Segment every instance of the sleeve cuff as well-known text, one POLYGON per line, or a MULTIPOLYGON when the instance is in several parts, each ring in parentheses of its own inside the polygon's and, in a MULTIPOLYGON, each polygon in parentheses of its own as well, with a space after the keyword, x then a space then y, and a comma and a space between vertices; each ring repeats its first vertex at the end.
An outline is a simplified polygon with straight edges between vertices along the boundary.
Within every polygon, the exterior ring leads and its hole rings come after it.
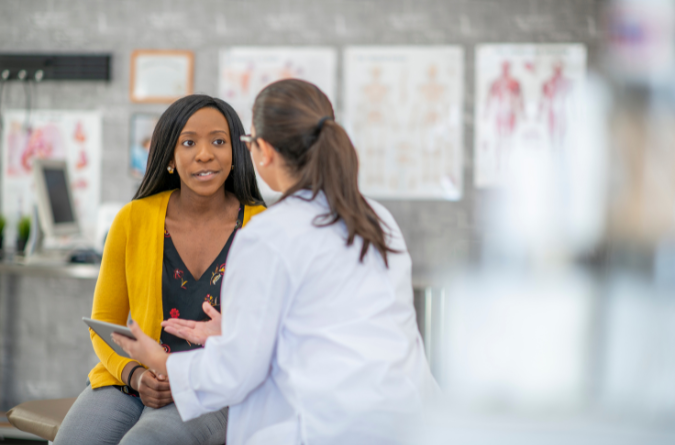
POLYGON ((182 420, 185 421, 198 417, 207 412, 201 405, 197 396, 190 386, 190 379, 189 375, 190 365, 197 355, 203 353, 203 348, 191 351, 170 354, 166 364, 173 399, 182 420))

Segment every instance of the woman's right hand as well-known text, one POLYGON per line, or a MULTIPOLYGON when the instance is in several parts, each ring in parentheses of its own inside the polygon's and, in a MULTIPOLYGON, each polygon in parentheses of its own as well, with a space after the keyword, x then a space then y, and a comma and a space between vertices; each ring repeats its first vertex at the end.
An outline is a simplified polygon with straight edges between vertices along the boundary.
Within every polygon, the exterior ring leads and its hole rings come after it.
POLYGON ((167 405, 173 402, 169 382, 165 378, 161 380, 150 370, 144 369, 142 373, 140 369, 132 376, 131 387, 139 392, 141 400, 145 406, 157 409, 167 405))
POLYGON ((221 315, 216 309, 212 307, 210 303, 205 301, 203 304, 203 311, 212 319, 204 322, 199 322, 174 318, 169 319, 162 322, 163 327, 166 332, 199 345, 203 345, 208 337, 221 334, 221 315))

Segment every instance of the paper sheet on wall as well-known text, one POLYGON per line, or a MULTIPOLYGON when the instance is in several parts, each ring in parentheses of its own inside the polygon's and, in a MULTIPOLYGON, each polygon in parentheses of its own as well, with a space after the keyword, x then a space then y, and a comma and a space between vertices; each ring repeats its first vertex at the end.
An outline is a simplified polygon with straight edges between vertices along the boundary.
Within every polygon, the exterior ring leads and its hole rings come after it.
MULTIPOLYGON (((289 47, 234 47, 220 51, 219 97, 229 103, 238 113, 247 132, 251 129, 252 107, 256 96, 263 88, 274 81, 290 78, 298 78, 315 84, 326 94, 335 106, 336 88, 336 72, 337 54, 334 48, 318 47, 293 48, 289 47)), ((276 196, 259 177, 258 183, 264 196, 276 196)))
POLYGON ((219 97, 229 103, 238 113, 247 131, 251 123, 251 110, 256 95, 266 86, 275 81, 288 78, 297 78, 311 82, 318 86, 331 100, 335 105, 336 83, 336 64, 337 58, 336 51, 331 48, 315 47, 299 48, 277 47, 273 48, 265 47, 234 47, 220 52, 219 97))
POLYGON ((101 117, 98 112, 82 111, 54 111, 40 110, 31 112, 28 121, 25 111, 10 110, 3 112, 2 169, 2 213, 7 217, 7 227, 11 233, 21 215, 31 215, 34 196, 32 162, 34 158, 41 158, 66 160, 78 218, 85 235, 92 236, 96 226, 100 196, 101 156, 102 143, 101 132, 101 117))
POLYGON ((550 153, 563 153, 579 139, 580 96, 586 73, 586 48, 579 44, 550 45, 520 44, 516 45, 482 45, 477 48, 476 57, 475 134, 475 185, 480 188, 502 185, 506 179, 510 161, 516 153, 520 155, 550 153))
POLYGON ((462 134, 463 49, 457 46, 443 46, 421 47, 349 47, 344 52, 344 123, 359 154, 360 166, 359 180, 362 192, 370 196, 383 198, 459 200, 462 195, 463 165, 462 134))

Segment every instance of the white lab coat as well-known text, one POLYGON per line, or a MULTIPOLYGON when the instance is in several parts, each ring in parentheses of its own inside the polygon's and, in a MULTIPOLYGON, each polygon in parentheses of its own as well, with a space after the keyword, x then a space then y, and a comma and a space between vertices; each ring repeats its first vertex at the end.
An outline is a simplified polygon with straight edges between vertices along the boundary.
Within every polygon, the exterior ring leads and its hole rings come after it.
MULTIPOLYGON (((174 400, 183 421, 230 405, 227 445, 281 444, 371 444, 396 442, 395 427, 422 409, 426 397, 438 390, 426 361, 412 301, 411 262, 401 233, 390 213, 375 201, 370 203, 391 230, 391 246, 403 253, 389 255, 388 270, 376 248, 369 248, 363 262, 358 262, 362 241, 358 237, 352 246, 346 246, 346 229, 343 223, 319 228, 312 224, 316 216, 327 211, 324 194, 309 202, 293 196, 253 218, 246 228, 238 232, 230 251, 221 293, 222 335, 209 338, 203 349, 170 355, 167 365, 174 400)), ((305 190, 298 195, 312 196, 305 190)))

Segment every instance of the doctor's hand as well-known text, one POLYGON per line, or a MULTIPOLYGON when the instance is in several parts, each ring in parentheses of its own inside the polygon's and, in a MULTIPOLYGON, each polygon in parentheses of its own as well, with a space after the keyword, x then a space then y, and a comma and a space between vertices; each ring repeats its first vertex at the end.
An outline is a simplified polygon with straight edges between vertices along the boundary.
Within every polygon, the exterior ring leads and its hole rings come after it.
POLYGON ((121 334, 113 333, 112 336, 113 341, 117 344, 133 359, 143 364, 149 369, 161 380, 165 380, 167 377, 166 363, 168 358, 168 354, 164 350, 162 346, 145 334, 135 322, 131 320, 128 325, 131 331, 137 340, 131 339, 121 334))
POLYGON ((168 319, 162 322, 165 332, 166 332, 199 345, 204 345, 208 336, 221 335, 221 315, 207 300, 203 304, 203 311, 212 319, 208 321, 200 322, 175 318, 168 319))

